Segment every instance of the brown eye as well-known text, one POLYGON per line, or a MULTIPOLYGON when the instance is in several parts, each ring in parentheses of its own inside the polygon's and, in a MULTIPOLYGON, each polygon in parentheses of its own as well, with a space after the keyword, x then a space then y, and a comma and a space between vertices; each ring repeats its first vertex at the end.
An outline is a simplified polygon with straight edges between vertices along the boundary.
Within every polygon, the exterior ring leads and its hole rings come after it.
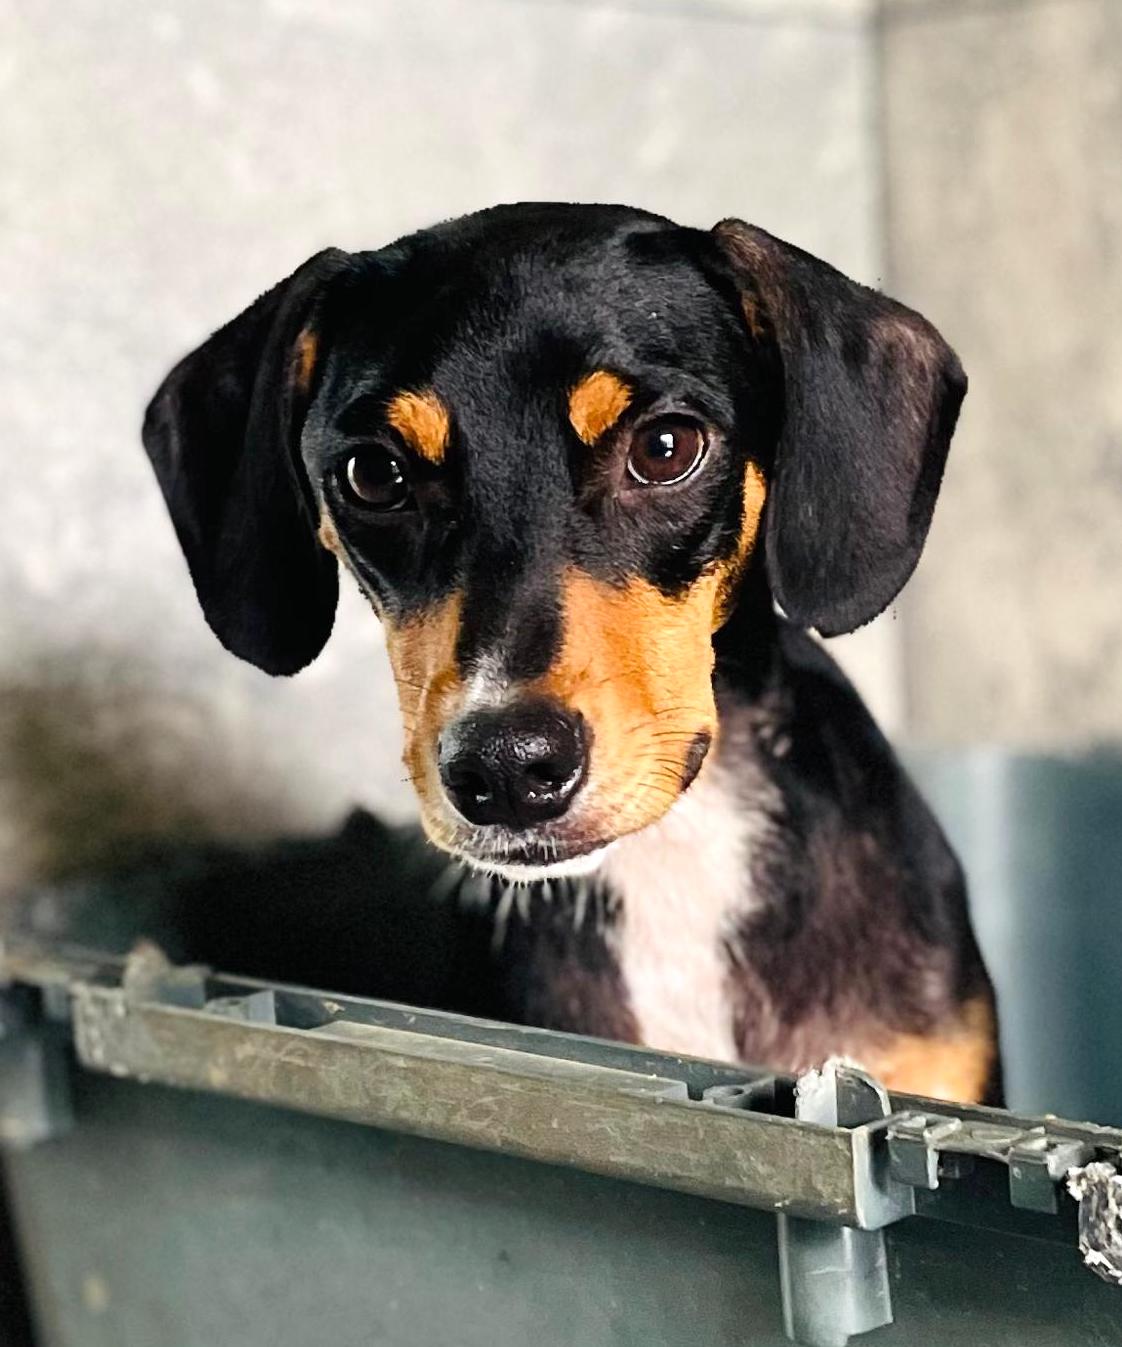
POLYGON ((380 446, 371 446, 361 450, 347 460, 340 474, 340 483, 346 495, 355 503, 371 511, 381 512, 400 511, 412 503, 412 494, 400 463, 390 451, 380 446))
POLYGON ((669 485, 683 480, 694 472, 702 460, 707 446, 704 431, 696 422, 684 417, 663 417, 638 428, 632 436, 627 462, 628 475, 636 482, 645 486, 669 485))

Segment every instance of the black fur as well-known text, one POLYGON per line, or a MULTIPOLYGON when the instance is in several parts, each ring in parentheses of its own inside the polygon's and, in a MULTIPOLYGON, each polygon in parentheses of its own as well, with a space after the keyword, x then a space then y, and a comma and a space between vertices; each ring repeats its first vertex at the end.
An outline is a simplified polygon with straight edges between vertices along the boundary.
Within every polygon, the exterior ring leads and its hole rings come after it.
POLYGON ((927 320, 884 296, 855 283, 816 258, 737 221, 717 226, 738 291, 760 304, 777 346, 782 368, 784 409, 770 496, 767 537, 768 571, 773 593, 793 622, 828 636, 852 630, 877 616, 900 590, 917 563, 929 527, 967 380, 955 355, 927 320))
POLYGON ((336 565, 316 543, 308 484, 299 457, 298 442, 303 406, 296 406, 290 377, 294 345, 302 327, 309 323, 326 286, 345 264, 345 254, 330 249, 314 257, 212 337, 201 352, 187 357, 170 373, 146 412, 142 438, 161 485, 206 618, 220 640, 230 651, 274 674, 292 674, 317 656, 331 631, 338 591, 336 565))

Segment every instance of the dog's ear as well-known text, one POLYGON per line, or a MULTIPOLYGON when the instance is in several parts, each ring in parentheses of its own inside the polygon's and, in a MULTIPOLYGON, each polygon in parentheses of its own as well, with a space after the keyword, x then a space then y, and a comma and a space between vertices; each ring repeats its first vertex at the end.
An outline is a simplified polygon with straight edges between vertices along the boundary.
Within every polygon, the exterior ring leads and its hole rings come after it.
POLYGON ((775 342, 782 366, 783 392, 782 422, 767 503, 766 560, 773 595, 793 622, 828 636, 852 630, 875 617, 890 603, 914 570, 926 538, 967 379, 956 356, 934 328, 916 312, 850 280, 824 262, 741 221, 726 220, 713 231, 738 290, 749 331, 755 340, 775 342))
POLYGON ((313 661, 331 632, 338 593, 337 561, 317 544, 313 502, 299 454, 299 433, 315 379, 319 311, 328 281, 348 268, 348 255, 336 249, 317 254, 178 364, 166 378, 147 409, 142 438, 161 487, 207 622, 228 650, 272 674, 291 674, 313 661))

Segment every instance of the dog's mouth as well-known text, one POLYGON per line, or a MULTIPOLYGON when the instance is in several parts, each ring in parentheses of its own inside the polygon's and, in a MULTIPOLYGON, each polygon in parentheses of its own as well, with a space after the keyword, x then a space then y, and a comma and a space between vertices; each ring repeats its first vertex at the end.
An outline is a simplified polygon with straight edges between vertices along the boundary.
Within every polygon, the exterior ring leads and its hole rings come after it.
POLYGON ((521 846, 511 850, 457 850, 458 857, 473 869, 518 884, 529 884, 541 880, 569 880, 597 872, 601 863, 614 844, 614 839, 583 850, 556 850, 552 847, 521 846))
POLYGON ((453 844, 450 848, 454 855, 474 869, 515 882, 527 883, 542 880, 580 877, 594 873, 618 838, 610 837, 589 841, 564 841, 547 835, 535 840, 519 834, 505 838, 500 836, 487 839, 476 837, 453 844))

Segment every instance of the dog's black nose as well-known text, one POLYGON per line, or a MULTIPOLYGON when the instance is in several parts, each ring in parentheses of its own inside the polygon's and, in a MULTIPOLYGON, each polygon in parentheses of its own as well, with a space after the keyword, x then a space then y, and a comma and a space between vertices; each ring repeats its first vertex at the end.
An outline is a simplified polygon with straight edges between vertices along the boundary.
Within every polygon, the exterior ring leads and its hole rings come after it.
POLYGON ((583 719, 550 700, 526 699, 505 708, 471 713, 453 725, 440 737, 439 765, 442 781, 456 809, 471 823, 524 828, 556 818, 565 813, 587 774, 588 745, 583 719))

